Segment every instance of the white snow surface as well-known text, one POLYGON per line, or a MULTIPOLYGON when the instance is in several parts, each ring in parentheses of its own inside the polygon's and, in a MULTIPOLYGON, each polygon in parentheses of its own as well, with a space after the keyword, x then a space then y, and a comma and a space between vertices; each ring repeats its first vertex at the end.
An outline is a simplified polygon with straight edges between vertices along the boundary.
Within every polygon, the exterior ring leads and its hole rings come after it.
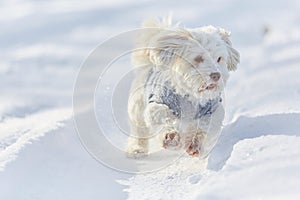
POLYGON ((118 0, 106 1, 41 1, 1 0, 0 5, 0 54, 0 199, 10 200, 21 199, 65 199, 197 199, 220 200, 227 199, 299 199, 300 168, 300 68, 300 2, 295 0, 279 1, 268 0, 262 1, 215 0, 211 1, 202 0, 182 1, 122 1, 118 0), (222 27, 232 32, 232 42, 241 55, 241 61, 236 72, 232 73, 225 92, 226 116, 222 133, 217 144, 206 161, 195 158, 183 157, 169 166, 155 172, 135 175, 118 172, 102 165, 86 152, 77 136, 72 118, 72 97, 73 87, 80 65, 94 47, 112 35, 138 27, 143 19, 165 16, 172 10, 174 21, 181 21, 184 26, 192 28, 209 24, 222 27))

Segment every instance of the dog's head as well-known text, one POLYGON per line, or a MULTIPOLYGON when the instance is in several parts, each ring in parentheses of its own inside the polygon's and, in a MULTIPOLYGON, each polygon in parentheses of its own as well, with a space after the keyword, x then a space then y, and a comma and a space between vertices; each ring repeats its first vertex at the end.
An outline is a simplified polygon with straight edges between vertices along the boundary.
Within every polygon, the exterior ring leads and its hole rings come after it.
POLYGON ((160 70, 169 71, 171 82, 177 91, 182 94, 188 94, 196 98, 212 99, 220 95, 220 92, 223 90, 229 76, 229 71, 235 70, 239 61, 239 54, 232 46, 229 38, 230 34, 223 29, 210 26, 193 29, 184 29, 177 27, 161 28, 157 31, 148 39, 147 44, 148 50, 144 52, 150 62, 160 69, 160 70))

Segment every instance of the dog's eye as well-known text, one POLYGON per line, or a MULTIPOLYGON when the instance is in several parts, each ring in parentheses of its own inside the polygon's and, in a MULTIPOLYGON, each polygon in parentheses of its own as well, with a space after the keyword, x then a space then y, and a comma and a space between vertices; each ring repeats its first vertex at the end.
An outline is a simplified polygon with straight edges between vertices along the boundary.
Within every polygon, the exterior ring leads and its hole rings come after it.
POLYGON ((199 55, 195 57, 194 60, 195 61, 198 63, 200 63, 204 61, 203 57, 200 55, 199 55))
POLYGON ((222 60, 222 57, 218 57, 217 61, 219 64, 222 60))

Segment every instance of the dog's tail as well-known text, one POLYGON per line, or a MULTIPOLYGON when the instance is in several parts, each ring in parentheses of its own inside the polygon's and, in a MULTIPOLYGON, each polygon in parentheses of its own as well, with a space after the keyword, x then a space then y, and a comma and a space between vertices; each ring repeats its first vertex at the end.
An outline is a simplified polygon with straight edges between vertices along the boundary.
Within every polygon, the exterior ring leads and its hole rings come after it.
MULTIPOLYGON (((151 42, 155 36, 165 29, 172 27, 172 18, 170 14, 169 16, 162 19, 163 20, 155 19, 145 20, 142 25, 142 27, 139 31, 136 37, 136 48, 133 53, 131 58, 132 62, 135 67, 144 66, 151 66, 152 63, 149 58, 149 50, 151 47, 151 42)), ((178 26, 178 24, 177 24, 173 26, 178 26)))

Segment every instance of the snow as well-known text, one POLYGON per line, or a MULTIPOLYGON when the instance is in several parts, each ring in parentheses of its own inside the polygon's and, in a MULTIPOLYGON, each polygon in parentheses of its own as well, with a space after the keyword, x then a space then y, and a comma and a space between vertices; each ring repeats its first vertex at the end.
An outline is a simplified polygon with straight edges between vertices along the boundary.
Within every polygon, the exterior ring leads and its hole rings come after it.
POLYGON ((300 138, 296 136, 276 135, 268 135, 249 139, 245 139, 235 144, 229 159, 227 161, 225 166, 220 171, 203 178, 199 184, 199 189, 196 193, 196 198, 199 199, 295 199, 299 198, 299 192, 298 188, 300 175, 298 171, 300 165, 299 158, 300 153, 299 146, 300 138))
POLYGON ((66 119, 70 118, 71 112, 70 110, 56 109, 57 110, 44 111, 38 112, 29 116, 26 116, 22 118, 7 118, 2 121, 0 125, 1 134, 0 135, 0 171, 2 171, 7 163, 10 162, 16 158, 16 156, 23 146, 24 146, 28 143, 32 142, 40 137, 44 136, 46 133, 59 128, 62 125, 61 122, 66 120, 66 119))
MULTIPOLYGON (((35 1, 3 0, 0 4, 1 17, 0 50, 1 54, 0 71, 0 199, 10 200, 17 199, 127 199, 300 199, 300 176, 299 169, 300 162, 300 103, 300 80, 298 76, 300 60, 300 28, 299 1, 292 0, 282 1, 249 1, 227 0, 175 2, 170 0, 164 1, 76 1, 71 4, 67 1, 35 1), (84 148, 75 130, 72 118, 72 95, 74 83, 81 63, 97 45, 111 36, 140 26, 142 20, 166 15, 169 11, 173 11, 174 21, 181 21, 185 27, 195 27, 210 24, 226 28, 232 32, 232 42, 241 54, 241 62, 236 72, 232 73, 225 92, 226 116, 224 127, 218 142, 207 160, 201 160, 184 156, 162 169, 151 173, 131 174, 115 171, 97 162, 84 148)), ((124 137, 108 136, 118 148, 124 144, 124 137)), ((124 98, 126 85, 122 83, 117 89, 123 92, 117 98, 124 98)), ((143 165, 152 163, 161 157, 152 156, 143 165)), ((109 128, 111 123, 108 119, 105 128, 109 128)), ((121 120, 125 112, 121 113, 117 120, 121 120)), ((117 108, 121 108, 121 103, 115 102, 117 108)), ((106 87, 113 88, 113 84, 106 87)))

